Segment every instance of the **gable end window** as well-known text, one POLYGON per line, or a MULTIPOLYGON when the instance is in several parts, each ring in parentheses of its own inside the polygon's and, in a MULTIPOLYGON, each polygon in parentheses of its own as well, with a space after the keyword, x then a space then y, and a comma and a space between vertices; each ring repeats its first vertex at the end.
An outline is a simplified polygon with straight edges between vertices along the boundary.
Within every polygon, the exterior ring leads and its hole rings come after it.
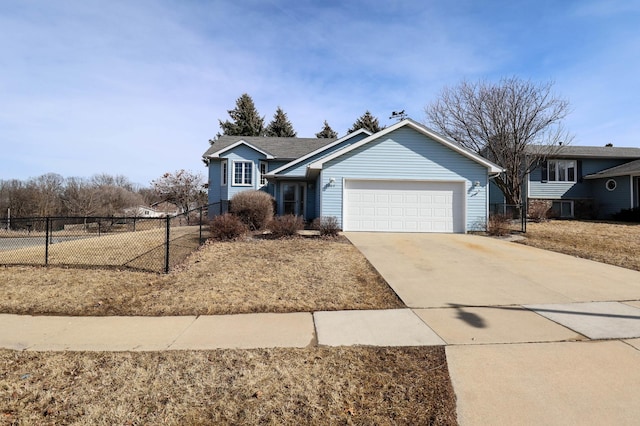
POLYGON ((547 181, 552 182, 576 182, 576 160, 548 160, 546 169, 547 175, 547 181))
POLYGON ((267 166, 267 162, 263 161, 259 162, 260 182, 260 186, 263 186, 267 184, 267 179, 264 177, 266 176, 268 167, 267 166))
POLYGON ((227 184, 228 169, 228 165, 227 160, 223 160, 221 163, 221 178, 220 183, 221 181, 221 186, 226 186, 227 184))
POLYGON ((249 161, 238 161, 233 163, 234 167, 233 176, 233 186, 253 186, 253 162, 249 161))

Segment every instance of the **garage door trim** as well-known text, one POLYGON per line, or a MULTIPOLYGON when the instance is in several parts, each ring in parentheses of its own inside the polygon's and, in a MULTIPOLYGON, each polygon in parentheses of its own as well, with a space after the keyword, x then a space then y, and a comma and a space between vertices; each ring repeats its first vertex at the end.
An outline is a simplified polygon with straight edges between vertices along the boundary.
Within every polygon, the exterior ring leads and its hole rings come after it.
MULTIPOLYGON (((466 234, 467 228, 466 218, 467 220, 466 180, 445 180, 423 179, 385 179, 379 178, 375 179, 359 178, 344 178, 342 182, 342 223, 345 231, 349 231, 348 214, 348 204, 349 200, 348 191, 348 184, 356 182, 372 183, 379 182, 384 183, 388 182, 392 184, 411 183, 426 184, 452 184, 453 189, 452 210, 452 233, 461 232, 466 234), (459 190, 458 197, 456 205, 456 194, 459 190)), ((404 230, 396 232, 421 232, 417 231, 404 230)), ((424 232, 439 232, 437 231, 421 231, 424 232)), ((395 232, 393 229, 386 232, 395 232)), ((381 229, 376 231, 384 232, 381 229)))

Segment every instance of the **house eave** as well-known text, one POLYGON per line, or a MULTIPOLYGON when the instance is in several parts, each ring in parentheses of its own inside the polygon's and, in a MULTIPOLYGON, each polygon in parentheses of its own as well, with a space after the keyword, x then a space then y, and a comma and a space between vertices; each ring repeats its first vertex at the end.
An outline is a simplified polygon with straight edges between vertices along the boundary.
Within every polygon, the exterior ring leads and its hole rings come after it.
POLYGON ((331 148, 351 138, 362 133, 371 136, 371 132, 365 129, 360 129, 356 131, 348 134, 341 138, 339 138, 332 142, 301 157, 297 158, 289 159, 292 160, 277 169, 274 170, 273 173, 279 173, 301 163, 306 160, 331 148))
POLYGON ((626 176, 631 176, 633 177, 640 176, 640 172, 629 172, 625 173, 621 172, 623 173, 611 173, 593 174, 584 176, 583 179, 590 180, 609 178, 619 177, 626 176))
POLYGON ((220 150, 210 154, 204 158, 212 159, 221 158, 221 155, 228 151, 229 151, 241 145, 244 145, 264 155, 266 159, 275 159, 275 157, 267 152, 243 140, 239 140, 239 141, 220 150))

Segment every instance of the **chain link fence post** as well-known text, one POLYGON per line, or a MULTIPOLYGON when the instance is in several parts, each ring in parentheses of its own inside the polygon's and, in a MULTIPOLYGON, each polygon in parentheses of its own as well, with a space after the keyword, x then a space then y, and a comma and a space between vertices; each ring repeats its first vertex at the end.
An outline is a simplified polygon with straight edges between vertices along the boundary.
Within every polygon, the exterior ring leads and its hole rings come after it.
POLYGON ((45 266, 48 266, 49 249, 50 229, 50 218, 46 216, 45 225, 45 266))
POLYGON ((165 241, 166 245, 165 256, 165 260, 164 273, 167 274, 169 273, 170 263, 170 220, 171 220, 170 216, 166 216, 166 230, 165 241))
POLYGON ((199 209, 199 245, 202 245, 203 243, 202 235, 203 221, 203 213, 204 207, 201 206, 199 209))

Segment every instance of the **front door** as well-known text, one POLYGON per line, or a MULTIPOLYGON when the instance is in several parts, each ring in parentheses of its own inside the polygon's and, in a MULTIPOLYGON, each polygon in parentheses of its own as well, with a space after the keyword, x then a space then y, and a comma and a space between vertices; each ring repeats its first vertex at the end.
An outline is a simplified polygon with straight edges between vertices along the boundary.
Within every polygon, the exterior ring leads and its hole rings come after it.
POLYGON ((634 182, 636 191, 635 193, 636 195, 635 204, 632 204, 636 207, 640 207, 640 177, 635 177, 634 182))
POLYGON ((283 208, 283 214, 291 214, 304 217, 304 210, 305 190, 306 186, 305 183, 283 183, 282 186, 283 208))

